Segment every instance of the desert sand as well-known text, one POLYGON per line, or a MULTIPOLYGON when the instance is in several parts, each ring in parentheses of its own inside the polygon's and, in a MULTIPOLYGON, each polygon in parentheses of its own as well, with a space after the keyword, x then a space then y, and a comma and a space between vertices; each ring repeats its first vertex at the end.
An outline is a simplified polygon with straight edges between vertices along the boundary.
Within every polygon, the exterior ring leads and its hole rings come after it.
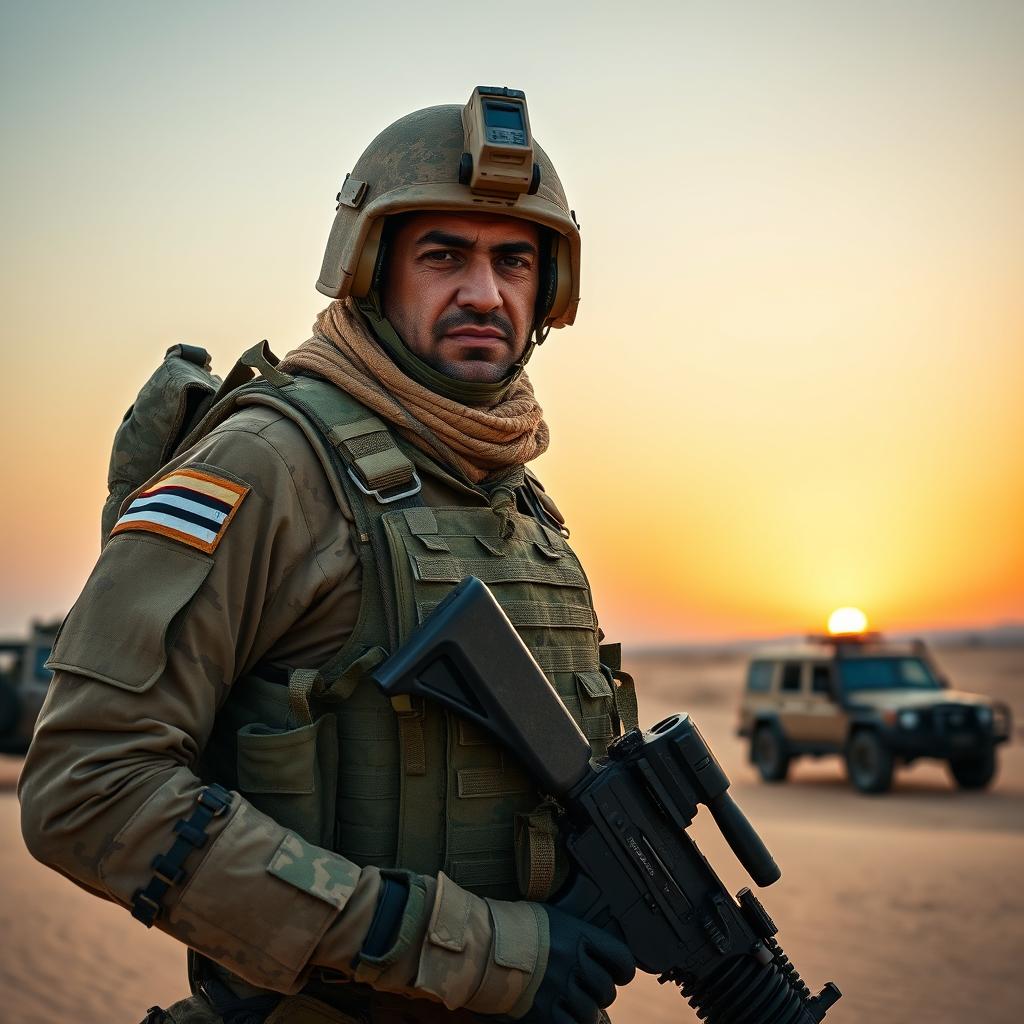
MULTIPOLYGON (((1014 742, 1003 748, 1001 774, 989 793, 957 793, 941 765, 921 762, 897 774, 894 791, 881 797, 862 797, 850 789, 835 758, 798 764, 787 784, 770 787, 758 781, 733 730, 744 661, 735 655, 634 657, 628 666, 637 676, 643 724, 650 725, 674 710, 690 712, 733 780, 732 793, 762 834, 784 873, 779 883, 757 892, 780 928, 779 940, 813 991, 833 979, 845 994, 827 1017, 828 1024, 968 1024, 1008 1024, 1021 1020, 1024 1001, 1024 750, 1024 649, 937 651, 956 687, 991 694, 1012 704, 1016 721, 1014 742)), ((15 788, 20 760, 0 757, 0 1020, 28 1024, 131 1024, 141 1019, 149 1006, 178 999, 185 991, 183 947, 154 929, 147 931, 124 911, 96 899, 32 860, 21 844, 15 788)), ((675 989, 642 975, 621 994, 612 1011, 616 1024, 657 1024, 697 1019, 675 989)), ((705 813, 694 823, 694 837, 731 892, 750 883, 705 813)))

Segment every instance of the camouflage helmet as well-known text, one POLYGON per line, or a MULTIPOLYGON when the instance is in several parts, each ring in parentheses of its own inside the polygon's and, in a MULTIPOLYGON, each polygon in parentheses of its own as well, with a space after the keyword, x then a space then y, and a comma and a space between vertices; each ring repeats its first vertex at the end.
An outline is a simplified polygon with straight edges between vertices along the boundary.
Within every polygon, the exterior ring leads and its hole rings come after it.
POLYGON ((541 286, 542 328, 572 325, 579 301, 580 235, 574 212, 569 209, 560 180, 547 154, 530 137, 524 95, 516 90, 476 88, 468 106, 440 105, 413 112, 385 128, 362 153, 337 196, 337 209, 316 288, 332 298, 363 298, 374 286, 383 225, 389 216, 412 211, 486 212, 517 217, 551 230, 551 254, 541 286), (467 116, 482 89, 486 94, 519 98, 528 141, 532 144, 533 168, 528 192, 499 192, 470 174, 471 125, 467 116))

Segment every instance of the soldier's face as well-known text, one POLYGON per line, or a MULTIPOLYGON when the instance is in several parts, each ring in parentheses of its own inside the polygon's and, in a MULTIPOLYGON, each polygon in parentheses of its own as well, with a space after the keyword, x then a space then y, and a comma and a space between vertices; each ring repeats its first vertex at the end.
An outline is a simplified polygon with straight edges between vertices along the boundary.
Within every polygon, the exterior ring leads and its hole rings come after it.
POLYGON ((480 382, 499 382, 523 354, 532 326, 539 279, 539 230, 536 225, 508 216, 426 212, 407 215, 391 242, 382 299, 383 311, 409 349, 432 367, 455 379, 480 382))

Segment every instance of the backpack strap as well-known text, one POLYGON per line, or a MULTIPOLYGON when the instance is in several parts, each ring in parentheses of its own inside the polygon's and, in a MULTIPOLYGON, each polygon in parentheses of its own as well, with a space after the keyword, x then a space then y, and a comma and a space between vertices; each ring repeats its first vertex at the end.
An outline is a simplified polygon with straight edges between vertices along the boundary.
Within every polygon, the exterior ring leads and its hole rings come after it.
POLYGON ((240 387, 250 382, 257 372, 273 385, 279 387, 292 381, 293 377, 277 369, 280 360, 271 351, 268 341, 264 339, 244 352, 230 372, 225 377, 214 397, 214 405, 240 387))

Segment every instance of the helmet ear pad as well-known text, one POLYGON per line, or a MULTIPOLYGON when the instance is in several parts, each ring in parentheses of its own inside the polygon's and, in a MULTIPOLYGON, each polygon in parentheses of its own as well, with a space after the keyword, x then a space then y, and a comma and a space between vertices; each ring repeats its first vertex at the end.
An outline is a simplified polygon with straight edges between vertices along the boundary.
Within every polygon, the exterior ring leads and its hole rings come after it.
POLYGON ((558 233, 550 230, 552 251, 548 261, 548 285, 550 298, 541 324, 555 322, 561 319, 566 312, 571 297, 572 273, 570 242, 558 233))
POLYGON ((540 241, 539 266, 540 271, 534 317, 534 329, 539 332, 543 330, 557 295, 559 275, 559 269, 557 261, 558 243, 558 234, 550 229, 542 228, 540 232, 540 241))
POLYGON ((364 298, 377 283, 382 267, 377 264, 383 264, 383 247, 381 243, 384 224, 389 218, 379 217, 371 225, 361 250, 359 259, 349 292, 355 298, 364 298))

